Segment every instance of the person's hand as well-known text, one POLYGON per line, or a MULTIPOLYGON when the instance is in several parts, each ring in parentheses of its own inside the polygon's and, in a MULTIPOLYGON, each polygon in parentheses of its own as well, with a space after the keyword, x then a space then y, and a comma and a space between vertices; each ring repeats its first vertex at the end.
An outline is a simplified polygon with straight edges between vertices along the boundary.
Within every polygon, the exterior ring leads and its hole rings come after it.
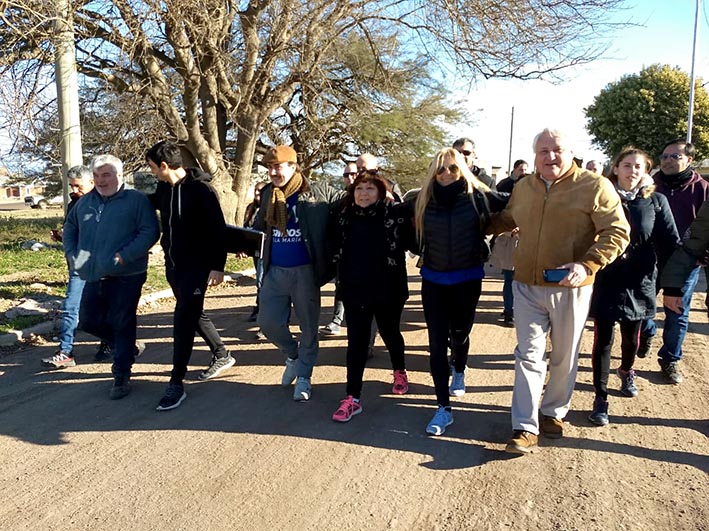
POLYGON ((589 275, 589 272, 583 264, 579 263, 568 263, 560 266, 561 269, 568 268, 569 272, 566 277, 559 282, 560 286, 575 288, 581 285, 586 280, 589 275))
POLYGON ((680 296, 669 296, 663 294, 663 306, 678 314, 683 314, 682 297, 680 296))
POLYGON ((224 273, 220 271, 210 271, 207 284, 209 286, 216 286, 223 282, 224 278, 224 273))

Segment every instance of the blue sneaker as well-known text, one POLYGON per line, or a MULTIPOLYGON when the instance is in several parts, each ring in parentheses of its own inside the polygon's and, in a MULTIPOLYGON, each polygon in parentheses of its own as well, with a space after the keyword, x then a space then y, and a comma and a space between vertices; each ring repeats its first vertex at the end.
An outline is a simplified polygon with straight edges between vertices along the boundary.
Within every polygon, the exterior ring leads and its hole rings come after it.
POLYGON ((298 377, 296 383, 293 396, 293 400, 299 402, 303 402, 309 400, 312 392, 310 378, 306 377, 298 377))
POLYGON ((451 368, 452 374, 452 381, 449 387, 449 392, 450 396, 460 397, 465 394, 465 372, 458 372, 453 368, 451 368))
POLYGON ((594 403, 593 409, 592 413, 587 418, 595 425, 600 426, 604 426, 609 424, 608 410, 608 401, 603 399, 599 396, 596 396, 594 403))
POLYGON ((426 432, 431 435, 440 435, 444 434, 447 427, 453 424, 453 416, 451 411, 442 406, 439 406, 433 418, 426 427, 426 432))
POLYGON ((618 367, 617 373, 621 381, 621 386, 620 390, 622 394, 628 397, 634 397, 638 396, 638 390, 635 381, 636 374, 632 368, 628 372, 618 367))

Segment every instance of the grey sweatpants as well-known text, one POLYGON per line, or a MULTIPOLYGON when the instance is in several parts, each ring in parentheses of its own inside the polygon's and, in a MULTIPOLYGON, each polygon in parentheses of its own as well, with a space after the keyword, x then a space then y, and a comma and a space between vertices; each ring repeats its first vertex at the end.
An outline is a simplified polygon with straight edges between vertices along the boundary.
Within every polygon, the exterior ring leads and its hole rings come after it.
POLYGON ((260 294, 259 305, 258 324, 267 338, 272 342, 289 358, 298 360, 297 375, 310 378, 317 359, 319 345, 318 340, 318 327, 320 312, 320 289, 315 280, 315 276, 311 265, 285 268, 272 265, 265 274, 260 294), (296 340, 290 331, 288 321, 291 304, 300 324, 300 343, 296 340))

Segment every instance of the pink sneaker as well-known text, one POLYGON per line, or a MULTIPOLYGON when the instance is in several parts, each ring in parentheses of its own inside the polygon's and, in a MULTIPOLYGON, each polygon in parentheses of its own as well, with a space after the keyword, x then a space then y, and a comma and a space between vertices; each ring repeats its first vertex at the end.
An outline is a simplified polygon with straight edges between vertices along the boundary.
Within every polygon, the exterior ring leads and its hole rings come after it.
POLYGON ((339 422, 348 422, 355 415, 362 413, 362 407, 360 403, 355 401, 351 395, 348 395, 345 399, 341 401, 339 407, 332 416, 332 420, 339 422))
POLYGON ((407 374, 405 370, 401 371, 394 371, 393 374, 394 381, 392 391, 395 394, 401 395, 405 394, 408 390, 408 379, 407 374))

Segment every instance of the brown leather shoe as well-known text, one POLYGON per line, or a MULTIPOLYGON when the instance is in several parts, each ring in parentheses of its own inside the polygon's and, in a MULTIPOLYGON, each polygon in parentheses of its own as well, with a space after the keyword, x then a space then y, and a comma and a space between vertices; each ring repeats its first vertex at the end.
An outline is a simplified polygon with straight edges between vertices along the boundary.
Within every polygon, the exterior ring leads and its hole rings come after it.
POLYGON ((515 430, 512 438, 508 440, 505 450, 508 453, 520 455, 524 455, 533 452, 537 447, 538 436, 530 432, 519 430, 515 430))
POLYGON ((548 438, 555 439, 562 438, 563 434, 563 420, 559 419, 549 416, 543 416, 541 424, 541 431, 544 436, 548 438))

